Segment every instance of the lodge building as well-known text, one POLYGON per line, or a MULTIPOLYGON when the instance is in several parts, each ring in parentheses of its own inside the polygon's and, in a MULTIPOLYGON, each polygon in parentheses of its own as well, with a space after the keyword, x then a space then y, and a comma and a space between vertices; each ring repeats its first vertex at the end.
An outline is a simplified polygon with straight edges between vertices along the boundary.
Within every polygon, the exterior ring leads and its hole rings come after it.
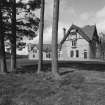
MULTIPOLYGON (((71 26, 67 31, 64 29, 63 28, 64 32, 64 36, 60 43, 59 42, 58 49, 58 59, 61 60, 82 60, 89 59, 87 60, 94 59, 101 59, 101 49, 99 37, 97 31, 96 25, 91 25, 93 26, 86 25, 88 26, 82 27, 82 28, 75 25, 71 25, 71 26)), ((29 49, 28 47, 29 55, 29 59, 38 60, 39 58, 39 48, 37 44, 29 44, 29 49)), ((44 44, 43 47, 43 59, 46 60, 51 60, 51 53, 52 51, 51 44, 44 44)))

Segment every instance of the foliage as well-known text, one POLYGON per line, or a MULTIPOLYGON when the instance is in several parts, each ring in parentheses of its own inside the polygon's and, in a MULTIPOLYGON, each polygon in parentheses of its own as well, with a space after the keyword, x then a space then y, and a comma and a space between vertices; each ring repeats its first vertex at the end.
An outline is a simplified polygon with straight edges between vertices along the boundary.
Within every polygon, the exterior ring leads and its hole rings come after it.
MULTIPOLYGON (((40 8, 40 0, 32 0, 34 1, 30 0, 30 1, 25 3, 20 0, 20 1, 16 3, 16 33, 18 42, 16 43, 18 44, 22 41, 19 40, 22 40, 24 36, 28 38, 32 38, 38 35, 36 33, 39 27, 39 23, 40 19, 36 16, 34 11, 36 11, 34 10, 40 8)), ((10 0, 9 2, 4 1, 6 2, 3 2, 3 6, 2 10, 3 14, 3 29, 4 29, 3 31, 5 35, 5 40, 9 39, 10 41, 12 38, 12 32, 11 34, 12 26, 11 22, 12 14, 11 4, 10 0)), ((16 45, 18 46, 20 45, 16 45)))

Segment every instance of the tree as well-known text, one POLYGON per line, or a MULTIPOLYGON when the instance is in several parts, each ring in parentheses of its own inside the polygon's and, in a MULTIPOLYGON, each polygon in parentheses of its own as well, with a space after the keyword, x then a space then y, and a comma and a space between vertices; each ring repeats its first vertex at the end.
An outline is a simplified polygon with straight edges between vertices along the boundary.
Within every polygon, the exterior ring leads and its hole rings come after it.
POLYGON ((44 10, 45 0, 41 0, 41 6, 40 19, 40 23, 39 36, 39 56, 38 69, 38 73, 40 73, 40 72, 43 68, 43 37, 44 23, 44 10))
POLYGON ((2 12, 3 6, 3 2, 4 1, 0 0, 0 66, 1 72, 0 70, 1 73, 6 72, 7 72, 6 61, 5 52, 4 43, 4 39, 3 26, 3 16, 2 12))
POLYGON ((60 78, 57 72, 58 72, 58 28, 59 14, 59 0, 54 0, 53 13, 53 20, 52 33, 52 72, 56 79, 59 79, 60 78))
POLYGON ((12 16, 12 20, 11 18, 12 22, 12 31, 11 44, 11 70, 14 71, 16 70, 16 0, 11 0, 12 16))
POLYGON ((11 69, 12 71, 16 70, 16 46, 24 45, 20 43, 22 42, 18 40, 21 40, 25 36, 30 37, 32 38, 36 36, 36 33, 34 33, 38 30, 39 22, 39 18, 37 18, 37 17, 33 15, 33 11, 37 8, 40 8, 40 0, 38 0, 30 1, 26 3, 22 3, 22 1, 20 1, 17 3, 16 4, 16 0, 13 0, 9 1, 8 5, 6 5, 5 12, 6 15, 4 17, 4 24, 5 24, 3 28, 5 29, 4 32, 6 36, 6 39, 10 39, 11 43, 11 69), (24 12, 24 15, 22 17, 18 18, 15 17, 19 17, 17 16, 21 14, 21 13, 23 14, 24 12), (19 43, 15 42, 17 41, 17 39, 19 43), (29 8, 26 7, 28 6, 29 8), (16 45, 17 44, 19 45, 16 45))

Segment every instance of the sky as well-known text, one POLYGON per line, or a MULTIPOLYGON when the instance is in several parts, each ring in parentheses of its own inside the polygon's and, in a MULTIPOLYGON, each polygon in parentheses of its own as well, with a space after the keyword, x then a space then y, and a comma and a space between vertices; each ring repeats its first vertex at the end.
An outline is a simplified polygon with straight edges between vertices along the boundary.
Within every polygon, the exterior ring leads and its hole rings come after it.
MULTIPOLYGON (((103 32, 105 33, 105 0, 60 0, 60 7, 59 11, 60 9, 59 20, 58 36, 59 42, 63 37, 63 28, 69 29, 68 28, 72 25, 70 24, 74 24, 78 26, 82 27, 86 25, 96 25, 97 27, 98 33, 103 32)), ((44 33, 44 43, 49 43, 51 42, 52 28, 53 9, 53 1, 55 0, 45 0, 45 16, 44 33)), ((40 10, 36 10, 35 12, 38 17, 40 17, 40 10)), ((38 37, 37 37, 32 41, 38 43, 38 37)))

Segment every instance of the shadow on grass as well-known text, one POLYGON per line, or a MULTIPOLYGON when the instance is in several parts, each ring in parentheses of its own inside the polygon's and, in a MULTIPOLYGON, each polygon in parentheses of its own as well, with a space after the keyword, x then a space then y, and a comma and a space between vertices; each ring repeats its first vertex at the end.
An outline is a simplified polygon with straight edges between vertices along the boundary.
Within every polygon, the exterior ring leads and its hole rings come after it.
MULTIPOLYGON (((38 65, 36 64, 34 65, 21 65, 21 67, 18 67, 16 71, 14 72, 17 73, 36 73, 38 69, 38 65)), ((46 72, 51 71, 51 65, 47 64, 49 65, 45 64, 43 66, 43 70, 42 71, 46 72)))
MULTIPOLYGON (((102 72, 105 71, 105 64, 101 64, 97 63, 98 64, 91 63, 93 64, 85 62, 80 63, 82 62, 68 62, 70 61, 65 62, 61 61, 63 62, 58 62, 59 72, 60 75, 63 75, 68 73, 72 71, 66 71, 67 68, 68 70, 68 68, 72 70, 72 69, 79 70, 83 70, 94 71, 98 71, 102 72), (60 72, 61 68, 64 68, 64 71, 62 72, 60 72)), ((14 72, 17 73, 33 73, 37 72, 38 66, 37 61, 29 61, 25 59, 26 60, 21 60, 17 63, 19 63, 16 71, 14 72)), ((46 72, 51 71, 51 62, 49 61, 44 61, 43 66, 43 70, 42 71, 46 72)), ((11 63, 8 63, 8 67, 10 64, 11 63)), ((9 66, 8 68, 10 68, 9 66)))

